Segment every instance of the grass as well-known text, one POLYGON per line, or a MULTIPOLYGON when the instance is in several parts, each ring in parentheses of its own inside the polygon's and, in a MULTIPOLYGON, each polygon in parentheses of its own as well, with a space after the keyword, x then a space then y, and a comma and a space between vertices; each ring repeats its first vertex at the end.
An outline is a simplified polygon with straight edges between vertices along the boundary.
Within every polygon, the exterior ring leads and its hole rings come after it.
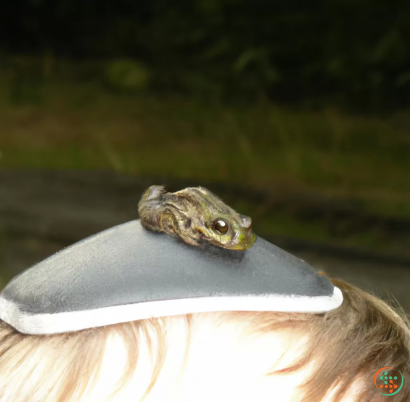
POLYGON ((202 104, 185 99, 163 99, 149 95, 132 97, 114 95, 96 86, 51 84, 39 88, 41 103, 14 104, 6 100, 7 85, 1 86, 0 145, 1 167, 13 168, 108 169, 137 174, 157 175, 167 172, 170 176, 223 182, 227 180, 273 191, 285 188, 295 191, 319 192, 327 195, 357 197, 367 201, 368 208, 375 211, 410 216, 410 182, 407 177, 410 170, 410 114, 385 118, 369 118, 346 116, 331 110, 316 112, 293 111, 266 104, 245 108, 202 104))
MULTIPOLYGON (((269 192, 273 195, 306 194, 359 200, 363 212, 410 219, 410 113, 404 112, 389 116, 377 117, 352 116, 333 110, 311 111, 293 110, 266 103, 248 106, 238 106, 203 103, 190 99, 149 94, 122 95, 109 92, 97 81, 85 82, 54 80, 16 87, 6 76, 0 76, 0 168, 95 169, 111 170, 142 175, 190 179, 199 182, 228 182, 269 192)), ((329 238, 323 223, 300 223, 297 219, 271 214, 262 227, 264 231, 316 239, 329 238)), ((346 241, 377 248, 386 240, 372 232, 346 241)))

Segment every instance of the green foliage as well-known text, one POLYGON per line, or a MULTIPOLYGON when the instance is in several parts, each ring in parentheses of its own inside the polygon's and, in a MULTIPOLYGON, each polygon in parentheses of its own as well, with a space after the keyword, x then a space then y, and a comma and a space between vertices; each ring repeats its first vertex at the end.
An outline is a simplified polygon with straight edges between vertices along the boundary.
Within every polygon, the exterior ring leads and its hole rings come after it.
POLYGON ((38 61, 34 63, 32 59, 21 57, 0 60, 0 102, 10 103, 16 105, 41 104, 44 100, 44 95, 43 91, 44 87, 44 81, 38 61))
POLYGON ((140 63, 132 60, 115 60, 107 63, 104 69, 104 81, 111 89, 122 92, 138 92, 147 88, 150 77, 149 70, 140 63))

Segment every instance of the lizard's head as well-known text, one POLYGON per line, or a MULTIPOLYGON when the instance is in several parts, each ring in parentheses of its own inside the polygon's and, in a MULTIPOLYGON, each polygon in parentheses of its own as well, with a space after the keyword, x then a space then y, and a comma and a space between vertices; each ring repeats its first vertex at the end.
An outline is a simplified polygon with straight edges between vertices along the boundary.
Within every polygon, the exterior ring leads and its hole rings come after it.
POLYGON ((199 239, 224 248, 235 250, 245 250, 252 246, 256 239, 255 235, 252 231, 252 219, 247 216, 239 214, 207 189, 199 187, 197 188, 187 188, 174 194, 185 198, 185 211, 184 224, 191 237, 195 236, 199 239))

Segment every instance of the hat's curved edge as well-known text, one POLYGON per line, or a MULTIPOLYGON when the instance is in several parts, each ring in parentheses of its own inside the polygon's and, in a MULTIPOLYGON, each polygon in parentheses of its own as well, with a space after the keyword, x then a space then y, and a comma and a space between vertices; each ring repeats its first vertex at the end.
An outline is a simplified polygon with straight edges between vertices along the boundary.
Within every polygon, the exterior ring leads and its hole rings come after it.
POLYGON ((265 311, 307 313, 324 313, 338 308, 343 303, 343 294, 339 288, 334 287, 333 294, 329 296, 318 296, 312 297, 302 296, 267 295, 258 297, 252 296, 207 297, 154 301, 125 305, 114 306, 97 309, 66 312, 54 314, 38 314, 34 315, 20 310, 17 305, 0 296, 0 318, 20 332, 25 334, 42 335, 70 332, 144 319, 204 312, 233 311, 265 311))

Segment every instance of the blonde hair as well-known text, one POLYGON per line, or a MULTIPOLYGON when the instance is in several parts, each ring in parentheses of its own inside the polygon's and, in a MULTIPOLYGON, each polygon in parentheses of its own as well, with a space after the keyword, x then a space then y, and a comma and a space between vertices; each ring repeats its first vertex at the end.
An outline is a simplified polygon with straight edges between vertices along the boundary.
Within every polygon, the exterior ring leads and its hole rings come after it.
MULTIPOLYGON (((324 314, 277 313, 267 312, 232 312, 214 313, 221 322, 241 323, 245 326, 247 334, 266 334, 285 329, 290 329, 300 336, 308 335, 307 351, 290 367, 279 369, 272 368, 268 375, 285 375, 299 370, 314 360, 315 368, 307 380, 300 387, 304 402, 316 402, 325 396, 329 389, 338 384, 334 397, 339 401, 358 377, 365 379, 357 397, 358 402, 375 400, 380 395, 373 382, 373 376, 380 368, 388 366, 400 370, 405 380, 402 388, 394 401, 410 401, 410 336, 409 323, 404 315, 400 316, 383 301, 341 280, 331 281, 342 290, 344 297, 342 307, 324 314)), ((113 335, 120 336, 126 348, 127 363, 112 394, 118 392, 135 373, 142 347, 147 346, 155 361, 150 381, 142 399, 149 394, 155 384, 163 366, 167 352, 167 317, 125 323, 71 333, 47 336, 22 335, 4 322, 0 322, 0 402, 28 402, 37 401, 48 402, 79 401, 97 382, 108 338, 113 335)), ((186 315, 185 319, 190 329, 193 315, 186 315)), ((188 354, 190 340, 188 331, 185 350, 188 354)))

